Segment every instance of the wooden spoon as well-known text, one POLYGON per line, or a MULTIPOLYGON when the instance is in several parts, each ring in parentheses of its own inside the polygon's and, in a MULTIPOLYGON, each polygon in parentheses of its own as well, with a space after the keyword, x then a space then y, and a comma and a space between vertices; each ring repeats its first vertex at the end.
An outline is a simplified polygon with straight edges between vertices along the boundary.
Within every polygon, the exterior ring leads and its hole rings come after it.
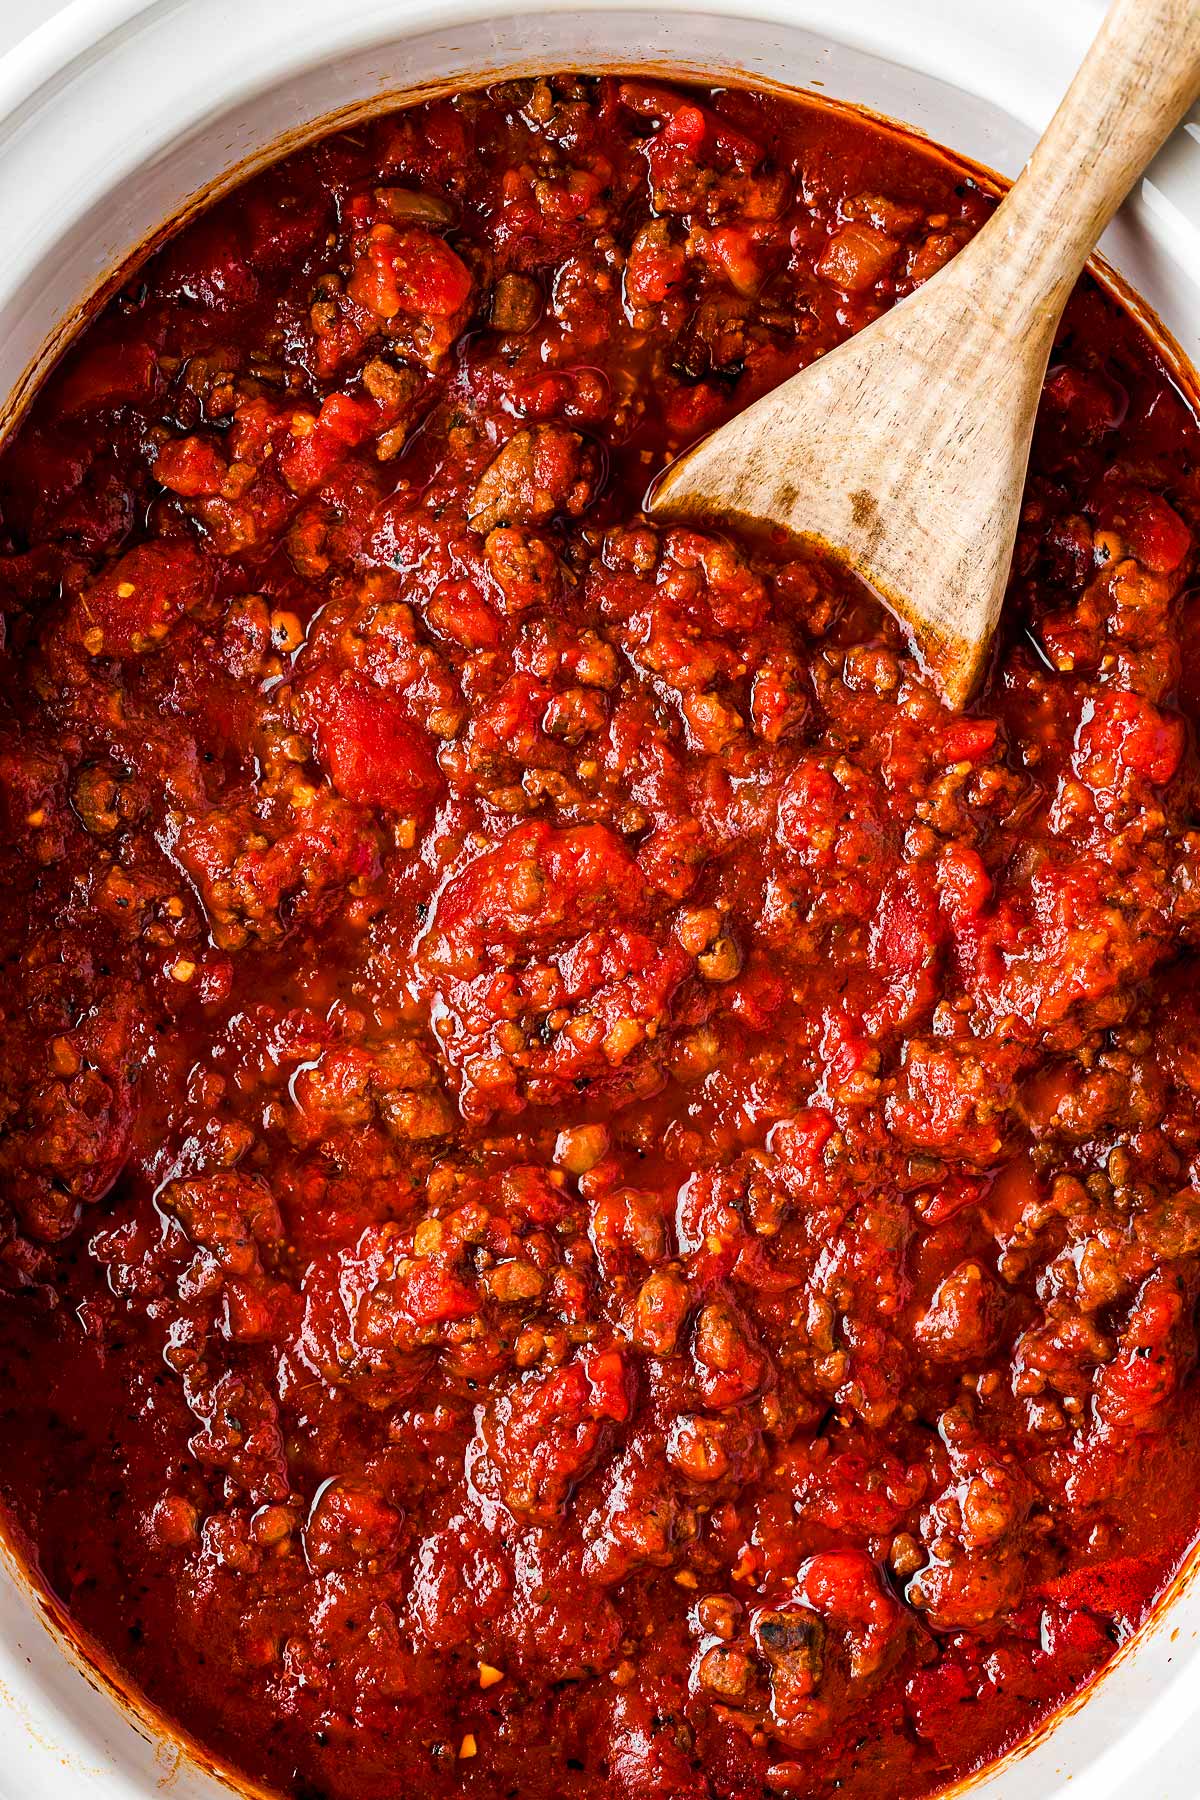
POLYGON ((1117 0, 1020 179, 977 235, 917 292, 687 451, 659 477, 645 500, 648 513, 708 521, 717 516, 781 527, 834 553, 871 585, 906 625, 948 705, 965 704, 985 662, 1008 580, 1035 414, 1055 331, 1070 291, 1097 241, 1140 171, 1200 94, 1200 0, 1117 0))

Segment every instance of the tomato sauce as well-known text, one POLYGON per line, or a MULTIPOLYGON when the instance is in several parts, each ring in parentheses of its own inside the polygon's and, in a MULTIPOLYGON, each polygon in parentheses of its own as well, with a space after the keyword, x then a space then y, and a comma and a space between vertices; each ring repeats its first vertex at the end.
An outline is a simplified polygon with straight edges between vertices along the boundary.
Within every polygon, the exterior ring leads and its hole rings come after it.
POLYGON ((943 711, 895 623, 837 571, 788 547, 646 523, 644 486, 671 455, 924 282, 979 227, 994 200, 946 154, 851 113, 744 92, 569 77, 511 83, 394 114, 291 156, 195 221, 127 282, 49 383, 0 462, 3 1057, 0 1079, 0 1489, 11 1536, 94 1650, 213 1754, 298 1800, 467 1795, 533 1800, 742 1800, 768 1795, 916 1800, 1016 1743, 1109 1660, 1183 1561, 1200 1525, 1195 1313, 1200 1287, 1200 855, 1196 748, 1200 431, 1152 342, 1090 279, 1072 298, 1048 374, 1001 641, 985 689, 966 717, 943 711))

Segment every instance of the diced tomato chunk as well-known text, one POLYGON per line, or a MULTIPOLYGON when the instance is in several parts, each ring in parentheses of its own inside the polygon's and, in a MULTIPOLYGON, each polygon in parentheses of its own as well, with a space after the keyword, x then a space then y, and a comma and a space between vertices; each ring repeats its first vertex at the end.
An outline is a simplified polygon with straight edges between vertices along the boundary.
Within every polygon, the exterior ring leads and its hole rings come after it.
POLYGON ((1131 554, 1146 568, 1159 575, 1170 575, 1180 568, 1192 547, 1193 532, 1164 496, 1141 486, 1110 483, 1103 488, 1099 505, 1100 524, 1124 540, 1131 554))
POLYGON ((51 390, 62 417, 71 417, 93 410, 150 400, 155 393, 159 378, 157 354, 151 344, 141 340, 119 341, 86 346, 71 359, 51 390))
POLYGON ((938 865, 938 881, 943 905, 955 921, 981 912, 991 898, 992 884, 978 851, 962 843, 951 843, 942 850, 938 865))
POLYGON ((315 420, 304 414, 294 415, 291 424, 290 441, 280 453, 279 466, 289 486, 297 493, 306 493, 321 483, 340 462, 347 452, 360 444, 377 428, 379 409, 366 395, 335 393, 325 399, 315 420))
POLYGON ((919 880, 913 872, 907 872, 885 886, 871 936, 871 960, 883 975, 910 975, 932 959, 944 929, 939 920, 936 894, 928 881, 919 880))
POLYGON ((897 240, 867 223, 853 221, 842 226, 834 233, 816 265, 816 273, 844 292, 859 293, 872 288, 891 267, 899 253, 900 246, 897 240))
POLYGON ((173 624, 212 592, 212 569, 200 551, 188 539, 170 540, 151 540, 125 553, 82 590, 75 612, 76 628, 89 655, 122 656, 149 651, 164 640, 173 624))
POLYGON ((404 700, 354 676, 338 680, 322 678, 305 686, 302 702, 314 717, 319 756, 334 784, 349 801, 403 813, 429 806, 441 782, 430 738, 414 721, 404 700))
POLYGON ((1093 441, 1120 426, 1128 410, 1128 394, 1115 380, 1097 371, 1080 369, 1063 364, 1051 371, 1045 381, 1044 396, 1068 432, 1086 441, 1093 441))
POLYGON ((997 720, 989 718, 959 718, 947 728, 943 738, 945 758, 948 763, 983 761, 994 752, 999 732, 997 720))
POLYGON ((930 1669, 918 1671, 910 1680, 905 1691, 905 1697, 914 1728, 919 1736, 940 1744, 955 1730, 955 1715, 958 1708, 975 1700, 975 1687, 959 1662, 945 1659, 930 1669))
POLYGON ((396 1299, 402 1310, 420 1326, 469 1317, 477 1311, 478 1303, 474 1292, 450 1272, 441 1262, 429 1257, 418 1257, 399 1266, 395 1281, 396 1299))
POLYGON ((713 231, 708 237, 708 247, 713 257, 737 293, 748 296, 756 294, 763 280, 763 268, 754 234, 742 227, 726 226, 713 231))
POLYGON ((401 1520, 397 1510, 367 1486, 332 1479, 321 1487, 314 1499, 304 1533, 305 1550, 312 1567, 319 1571, 351 1568, 362 1561, 378 1562, 390 1556, 397 1543, 401 1520))
POLYGON ((163 486, 184 497, 216 496, 221 493, 229 473, 229 465, 213 443, 197 435, 169 441, 160 448, 154 466, 155 477, 163 486))
POLYGON ((456 642, 471 650, 494 648, 500 640, 499 622, 496 614, 473 584, 465 581, 445 581, 438 586, 430 600, 427 616, 435 629, 456 642))
POLYGON ((1186 727, 1181 716, 1167 714, 1147 700, 1128 692, 1104 692, 1088 702, 1076 737, 1076 766, 1085 780, 1111 788, 1121 769, 1156 787, 1167 784, 1178 770, 1186 742, 1186 727))
POLYGON ((618 1422, 626 1420, 630 1413, 629 1379, 624 1358, 620 1351, 613 1350, 596 1354, 584 1359, 583 1365, 590 1396, 590 1411, 595 1418, 608 1418, 618 1422))
POLYGON ((385 222, 373 226, 357 258, 347 290, 353 300, 386 321, 402 312, 449 319, 466 307, 473 286, 470 270, 443 240, 420 226, 399 230, 385 222))

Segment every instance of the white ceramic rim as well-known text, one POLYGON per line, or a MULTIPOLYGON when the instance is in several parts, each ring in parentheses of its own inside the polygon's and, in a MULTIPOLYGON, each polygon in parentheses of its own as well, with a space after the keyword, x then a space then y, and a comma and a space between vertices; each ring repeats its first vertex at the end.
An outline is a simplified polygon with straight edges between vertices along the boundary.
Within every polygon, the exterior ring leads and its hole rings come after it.
MULTIPOLYGON (((987 0, 695 0, 555 0, 340 0, 79 0, 0 61, 0 216, 6 219, 6 260, 0 267, 0 398, 26 366, 2 361, 11 342, 40 343, 173 206, 163 205, 131 240, 88 233, 90 213, 117 191, 168 193, 178 147, 204 143, 222 169, 240 164, 247 147, 232 128, 223 154, 211 142, 240 109, 294 95, 300 117, 324 67, 442 34, 453 70, 459 42, 471 42, 470 69, 548 65, 520 52, 524 38, 550 41, 563 22, 578 21, 582 47, 623 25, 600 63, 633 66, 645 59, 622 46, 663 38, 680 70, 743 68, 749 80, 770 70, 772 33, 827 43, 828 71, 872 68, 871 93, 826 82, 826 91, 903 119, 1010 175, 1046 118, 1098 20, 1098 0, 999 0, 1004 16, 989 24, 987 0), (72 167, 22 163, 48 125, 87 116, 72 167), (929 89, 940 84, 958 97, 958 129, 937 132, 929 89), (73 286, 61 285, 65 243, 71 245, 73 286), (924 102, 902 103, 910 87, 924 102)), ((1084 1800, 1115 1800, 1140 1785, 1152 1800, 1188 1800, 1197 1791, 1193 1747, 1200 1739, 1200 1590, 1188 1582, 1087 1700, 1026 1753, 987 1772, 973 1790, 994 1800, 1045 1800, 1068 1793, 1084 1800)), ((7 1800, 46 1800, 70 1788, 110 1800, 142 1800, 166 1776, 179 1800, 199 1800, 221 1790, 170 1741, 129 1723, 44 1636, 40 1605, 20 1580, 0 1582, 0 1766, 0 1795, 7 1800)), ((1194 359, 1200 356, 1200 123, 1192 122, 1162 154, 1105 241, 1110 257, 1148 297, 1194 359)), ((398 84, 359 82, 361 94, 394 95, 398 84)), ((557 61, 593 67, 585 49, 557 61)))

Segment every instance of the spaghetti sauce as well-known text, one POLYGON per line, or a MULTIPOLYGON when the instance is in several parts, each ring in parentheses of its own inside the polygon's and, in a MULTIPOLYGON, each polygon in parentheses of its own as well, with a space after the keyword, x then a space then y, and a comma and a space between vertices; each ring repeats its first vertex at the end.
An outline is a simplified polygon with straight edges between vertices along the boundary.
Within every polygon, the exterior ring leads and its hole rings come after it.
POLYGON ((127 282, 51 380, 0 461, 0 940, 4 961, 0 1125, 0 1486, 11 1535, 87 1643, 208 1752, 297 1800, 750 1800, 769 1795, 917 1800, 1015 1744, 1104 1665, 1179 1567, 1200 1525, 1195 1311, 1200 1288, 1200 852, 1196 747, 1200 431, 1149 338, 1088 278, 1071 301, 1048 374, 1000 647, 975 707, 945 712, 894 622, 838 571, 782 545, 649 524, 638 509, 648 480, 674 453, 914 290, 970 238, 994 200, 942 152, 852 113, 758 94, 567 76, 509 83, 393 114, 291 156, 194 221, 127 282))

